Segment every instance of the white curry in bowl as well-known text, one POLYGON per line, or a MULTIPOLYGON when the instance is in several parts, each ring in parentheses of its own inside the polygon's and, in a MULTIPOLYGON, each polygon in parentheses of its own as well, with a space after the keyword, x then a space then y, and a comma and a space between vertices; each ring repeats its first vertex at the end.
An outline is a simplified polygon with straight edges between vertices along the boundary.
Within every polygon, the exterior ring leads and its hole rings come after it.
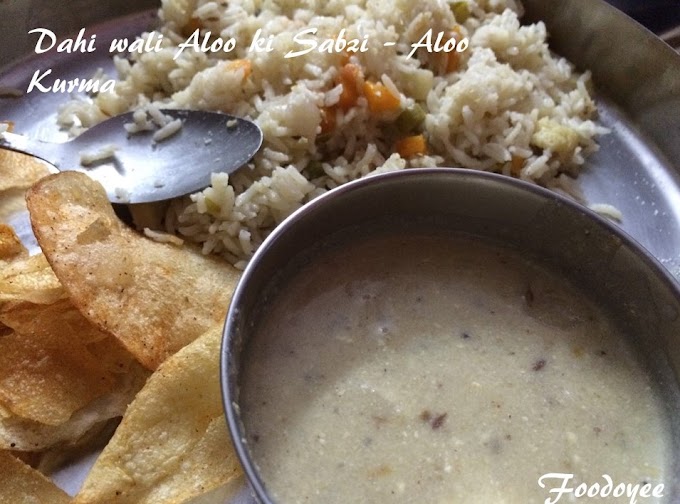
MULTIPOLYGON (((568 502, 576 498, 623 502, 672 502, 677 496, 675 473, 677 384, 669 360, 651 350, 664 335, 638 332, 629 319, 638 317, 631 300, 602 301, 608 290, 625 279, 610 270, 611 285, 588 270, 603 272, 605 264, 618 268, 617 250, 631 245, 611 231, 606 224, 545 192, 485 175, 462 174, 454 170, 429 170, 351 185, 293 216, 268 242, 240 283, 226 326, 225 391, 231 391, 227 411, 239 453, 260 501, 283 503, 312 502, 568 502), (509 204, 505 222, 488 221, 483 205, 509 204), (545 251, 571 241, 574 246, 560 258, 545 251), (576 224, 583 224, 583 239, 572 235, 576 224), (584 275, 602 286, 597 293, 584 275), (560 217, 572 224, 559 229, 560 217), (581 271, 568 273, 575 264, 581 271)), ((678 307, 677 289, 663 280, 665 317, 678 307)))

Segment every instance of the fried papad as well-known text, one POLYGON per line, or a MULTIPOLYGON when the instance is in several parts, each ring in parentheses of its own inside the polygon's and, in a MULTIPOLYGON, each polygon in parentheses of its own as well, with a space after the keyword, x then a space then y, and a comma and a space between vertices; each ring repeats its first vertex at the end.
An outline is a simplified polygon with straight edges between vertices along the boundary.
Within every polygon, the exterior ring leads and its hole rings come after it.
POLYGON ((113 437, 95 463, 81 489, 74 499, 74 504, 110 503, 115 504, 174 504, 194 502, 207 502, 223 503, 242 483, 242 472, 230 440, 222 407, 219 376, 219 357, 222 327, 216 326, 164 362, 150 378, 128 409, 113 437))
POLYGON ((13 189, 27 189, 40 179, 50 174, 51 171, 47 163, 33 156, 5 149, 0 149, 0 193, 13 189))
POLYGON ((28 256, 28 251, 23 245, 11 226, 0 223, 0 268, 8 264, 14 260, 28 256))
POLYGON ((0 222, 6 221, 16 214, 26 210, 25 191, 41 178, 51 173, 47 163, 35 157, 28 155, 0 148, 0 222))
POLYGON ((139 361, 150 369, 155 369, 162 362, 215 324, 223 321, 240 272, 225 261, 204 255, 197 249, 156 242, 132 230, 118 219, 101 185, 82 173, 65 172, 44 178, 28 191, 27 199, 33 230, 44 253, 75 306, 99 328, 116 336, 139 361))
POLYGON ((94 437, 99 432, 107 429, 112 420, 121 417, 143 383, 138 383, 139 376, 131 376, 129 383, 117 390, 107 395, 97 398, 71 416, 67 422, 56 426, 44 424, 12 415, 0 415, 0 449, 24 452, 43 452, 51 450, 65 450, 82 445, 84 439, 94 437))
POLYGON ((70 497, 42 474, 24 463, 6 451, 0 451, 0 502, 10 504, 66 504, 70 503, 70 497))
POLYGON ((67 295, 59 280, 51 268, 44 254, 37 254, 29 257, 16 258, 7 264, 0 267, 0 305, 5 302, 29 302, 39 304, 51 304, 61 299, 65 299, 67 295))
POLYGON ((13 332, 0 338, 0 403, 14 415, 46 425, 58 426, 67 422, 73 414, 97 398, 128 388, 127 383, 133 374, 139 376, 138 382, 144 378, 147 372, 135 360, 113 337, 101 331, 80 314, 67 298, 50 305, 40 305, 29 303, 6 303, 0 307, 0 324, 10 328, 13 332))
POLYGON ((114 337, 93 325, 67 299, 65 291, 42 254, 29 257, 11 228, 0 226, 0 235, 9 246, 0 248, 0 260, 6 261, 0 270, 0 448, 32 453, 81 445, 87 436, 102 430, 112 419, 121 417, 127 406, 144 383, 149 373, 114 337))

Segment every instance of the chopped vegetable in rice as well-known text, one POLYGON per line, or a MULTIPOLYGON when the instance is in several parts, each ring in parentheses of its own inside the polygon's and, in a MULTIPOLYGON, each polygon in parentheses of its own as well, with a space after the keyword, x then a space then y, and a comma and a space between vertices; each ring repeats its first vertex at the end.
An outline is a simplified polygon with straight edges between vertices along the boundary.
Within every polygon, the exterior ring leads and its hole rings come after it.
POLYGON ((590 74, 576 74, 569 62, 549 52, 545 24, 520 25, 521 6, 515 0, 476 0, 448 2, 437 0, 345 0, 313 1, 233 0, 227 3, 201 0, 163 0, 160 14, 163 45, 160 51, 114 58, 120 77, 114 91, 100 93, 91 101, 72 101, 61 110, 60 119, 63 125, 74 125, 73 134, 112 115, 138 109, 132 130, 160 128, 159 135, 177 131, 157 116, 159 108, 188 108, 216 110, 254 120, 264 132, 263 148, 247 166, 230 176, 216 175, 210 188, 172 203, 164 221, 164 230, 201 244, 205 253, 216 253, 242 265, 276 224, 296 209, 323 192, 346 182, 375 173, 418 167, 449 166, 497 172, 572 193, 570 181, 597 146, 594 137, 607 131, 595 122, 596 107, 588 91, 590 74), (293 38, 310 26, 319 30, 314 37, 307 33, 305 39, 320 42, 343 35, 347 40, 368 37, 367 52, 322 52, 317 50, 289 59, 286 54, 304 48, 293 38), (237 40, 233 51, 210 53, 177 49, 197 29, 201 35, 237 40), (431 52, 421 47, 410 56, 413 46, 429 32, 470 42, 464 51, 431 52), (272 51, 249 51, 257 31, 262 39, 272 38, 272 51))

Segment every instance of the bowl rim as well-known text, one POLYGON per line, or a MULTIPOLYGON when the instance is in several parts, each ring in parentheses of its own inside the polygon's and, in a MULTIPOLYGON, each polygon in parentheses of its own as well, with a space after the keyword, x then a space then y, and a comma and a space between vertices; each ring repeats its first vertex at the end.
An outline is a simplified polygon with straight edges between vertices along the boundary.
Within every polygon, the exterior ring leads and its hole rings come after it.
POLYGON ((411 179, 421 176, 473 179, 508 186, 531 194, 546 201, 552 200, 566 207, 570 213, 576 212, 591 220, 606 233, 612 234, 642 262, 674 296, 680 304, 680 282, 641 244, 616 224, 584 205, 568 197, 536 184, 497 173, 463 168, 438 167, 434 168, 412 168, 371 175, 345 183, 324 193, 297 209, 276 226, 251 257, 238 282, 233 294, 224 324, 220 354, 220 384, 226 421, 235 452, 242 466, 248 483, 258 501, 264 504, 274 504, 266 489, 258 468, 250 455, 240 419, 238 401, 232 396, 230 376, 239 377, 242 370, 237 369, 235 374, 230 372, 229 356, 233 341, 232 334, 237 315, 240 311, 240 302, 248 289, 248 285, 262 259, 285 234, 300 221, 324 206, 348 193, 360 190, 364 187, 396 179, 411 179))

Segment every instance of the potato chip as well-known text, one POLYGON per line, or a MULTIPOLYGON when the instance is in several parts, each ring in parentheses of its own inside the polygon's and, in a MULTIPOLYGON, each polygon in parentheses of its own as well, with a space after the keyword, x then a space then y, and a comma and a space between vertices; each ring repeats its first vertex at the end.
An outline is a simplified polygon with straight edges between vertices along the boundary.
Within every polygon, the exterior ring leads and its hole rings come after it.
POLYGON ((27 210, 25 198, 26 188, 15 188, 0 192, 0 222, 10 222, 19 215, 27 210))
POLYGON ((0 403, 14 415, 48 425, 56 426, 67 422, 73 413, 97 398, 111 393, 120 386, 125 379, 124 372, 143 372, 132 368, 139 366, 127 351, 109 335, 102 332, 81 315, 79 311, 67 300, 61 300, 51 305, 37 305, 29 303, 8 303, 0 309, 0 322, 15 331, 0 338, 0 403))
POLYGON ((0 266, 3 266, 16 259, 28 256, 28 252, 21 242, 11 226, 0 223, 0 266))
POLYGON ((0 149, 0 192, 7 191, 13 189, 27 189, 40 179, 50 174, 53 170, 50 169, 49 164, 35 157, 5 149, 0 149))
POLYGON ((15 504, 67 504, 71 501, 69 496, 43 475, 15 457, 8 452, 0 451, 0 502, 15 504))
POLYGON ((49 166, 46 162, 32 156, 0 148, 0 222, 7 221, 17 214, 26 211, 25 191, 41 178, 51 173, 49 166))
POLYGON ((222 329, 217 325, 163 363, 150 378, 128 409, 114 436, 95 463, 82 488, 74 500, 75 504, 113 503, 120 504, 175 504, 193 502, 224 502, 229 493, 234 491, 242 474, 236 455, 231 444, 222 409, 219 379, 219 357, 222 329))
MULTIPOLYGON (((28 256, 28 251, 23 245, 11 226, 0 223, 0 270, 8 266, 11 262, 28 256)), ((0 337, 11 334, 12 330, 0 322, 0 337)), ((0 279, 0 291, 2 286, 0 279)), ((3 413, 0 409, 0 417, 3 413)), ((0 273, 0 278, 2 278, 2 273, 0 273)))
POLYGON ((116 217, 102 187, 84 174, 76 172, 65 172, 44 178, 28 191, 27 198, 33 229, 42 249, 73 303, 83 314, 102 329, 115 335, 136 358, 150 369, 154 369, 168 357, 193 340, 213 325, 223 321, 239 272, 223 260, 205 256, 196 249, 155 242, 128 228, 116 217))
POLYGON ((47 425, 16 416, 0 417, 0 450, 12 450, 28 452, 42 451, 57 447, 64 447, 79 444, 82 439, 94 431, 98 431, 106 427, 111 420, 122 416, 131 401, 144 382, 139 376, 130 375, 124 386, 105 396, 97 398, 82 409, 75 412, 67 422, 57 426, 47 425))
POLYGON ((6 408, 0 404, 0 419, 2 419, 11 418, 13 415, 10 410, 6 408))
POLYGON ((39 304, 50 304, 66 297, 66 292, 51 268, 43 253, 32 256, 14 260, 10 264, 0 268, 0 303, 11 301, 20 302, 24 301, 39 304))

